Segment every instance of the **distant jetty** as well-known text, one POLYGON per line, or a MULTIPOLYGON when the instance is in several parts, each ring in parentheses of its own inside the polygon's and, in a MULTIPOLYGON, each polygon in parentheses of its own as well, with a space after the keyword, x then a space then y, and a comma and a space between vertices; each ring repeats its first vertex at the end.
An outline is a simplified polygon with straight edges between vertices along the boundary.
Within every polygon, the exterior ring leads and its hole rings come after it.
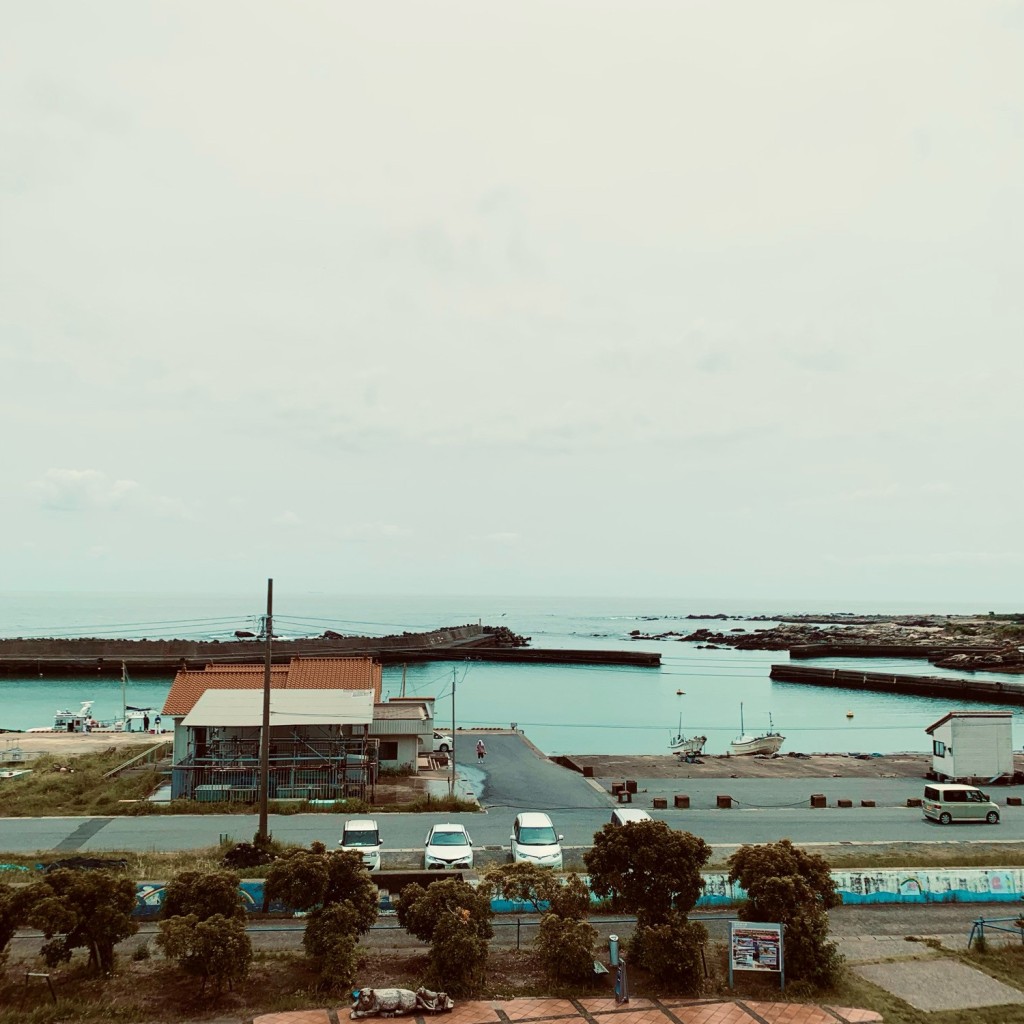
POLYGON ((980 679, 951 678, 925 675, 918 676, 899 674, 801 666, 790 664, 776 664, 771 667, 770 678, 774 681, 850 689, 922 695, 960 700, 969 700, 987 703, 1024 705, 1024 683, 1008 682, 980 679))
MULTIPOLYGON (((384 637, 329 636, 294 640, 272 640, 272 661, 285 663, 292 658, 371 657, 386 665, 407 664, 431 661, 495 661, 517 663, 586 664, 659 668, 661 654, 639 651, 537 649, 525 645, 525 639, 516 637, 505 628, 471 624, 418 633, 406 633, 384 637)), ((122 664, 134 676, 173 674, 180 669, 199 668, 209 664, 220 665, 263 662, 266 644, 258 638, 216 641, 79 638, 75 639, 0 639, 0 672, 10 675, 43 674, 80 675, 84 673, 120 674, 122 664)))

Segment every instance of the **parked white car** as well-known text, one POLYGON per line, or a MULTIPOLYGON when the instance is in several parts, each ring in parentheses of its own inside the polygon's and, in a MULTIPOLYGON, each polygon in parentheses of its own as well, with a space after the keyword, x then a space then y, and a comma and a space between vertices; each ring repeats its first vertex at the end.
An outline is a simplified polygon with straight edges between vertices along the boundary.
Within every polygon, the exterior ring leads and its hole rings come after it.
POLYGON ((433 752, 438 752, 447 753, 454 749, 454 741, 451 735, 442 733, 435 730, 433 733, 433 752))
POLYGON ((649 813, 642 809, 624 808, 615 808, 611 814, 610 823, 614 825, 620 826, 638 822, 650 821, 654 820, 649 813))
POLYGON ((424 868, 430 870, 473 869, 474 855, 471 838, 463 825, 451 823, 433 825, 426 838, 424 853, 424 868))
POLYGON ((339 844, 343 851, 355 850, 361 854, 364 865, 371 871, 380 870, 382 846, 377 822, 372 819, 353 819, 345 822, 339 844))
POLYGON ((563 853, 560 844, 564 837, 556 832, 548 815, 540 812, 524 812, 515 817, 510 843, 511 858, 513 863, 526 862, 560 871, 563 866, 563 853))

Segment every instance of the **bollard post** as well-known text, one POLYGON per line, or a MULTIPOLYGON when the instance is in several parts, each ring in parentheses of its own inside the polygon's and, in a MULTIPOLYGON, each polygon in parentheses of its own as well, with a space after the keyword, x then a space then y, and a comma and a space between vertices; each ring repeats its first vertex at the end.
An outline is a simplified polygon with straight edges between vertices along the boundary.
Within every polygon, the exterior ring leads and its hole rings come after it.
POLYGON ((619 937, 615 934, 609 934, 609 958, 611 967, 617 967, 619 962, 619 937))

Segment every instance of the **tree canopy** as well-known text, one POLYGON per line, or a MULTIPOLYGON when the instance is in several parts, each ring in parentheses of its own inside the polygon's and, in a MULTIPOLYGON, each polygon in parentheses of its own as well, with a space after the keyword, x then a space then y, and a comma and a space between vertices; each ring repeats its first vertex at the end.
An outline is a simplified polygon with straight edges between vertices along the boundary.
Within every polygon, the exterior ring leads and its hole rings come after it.
POLYGON ((825 987, 834 984, 841 972, 843 960, 834 943, 828 941, 829 924, 827 910, 841 903, 828 863, 821 856, 803 851, 786 839, 774 843, 743 846, 730 857, 730 881, 739 883, 747 893, 747 901, 739 908, 739 915, 743 920, 777 922, 784 926, 784 960, 787 977, 825 987))
POLYGON ((26 895, 28 924, 41 930, 47 940, 40 951, 47 963, 52 966, 69 960, 75 948, 88 948, 90 965, 105 974, 114 971, 114 945, 138 932, 138 924, 130 918, 136 903, 135 883, 105 871, 57 869, 28 888, 26 895))
POLYGON ((245 917, 244 901, 241 894, 239 876, 232 871, 202 871, 194 870, 181 872, 174 877, 167 887, 162 907, 163 918, 192 915, 202 921, 219 914, 226 918, 245 917))
POLYGON ((358 851, 344 851, 328 852, 322 843, 313 843, 308 850, 298 850, 284 855, 274 862, 268 873, 265 886, 268 898, 280 900, 293 909, 302 910, 345 904, 350 908, 353 933, 364 934, 377 919, 379 899, 377 888, 365 867, 358 851))
POLYGON ((641 926, 664 923, 674 910, 686 915, 693 908, 703 889, 701 870, 710 857, 711 849, 703 839, 687 832, 673 831, 665 822, 652 820, 632 823, 624 826, 607 824, 594 837, 593 847, 583 856, 590 877, 590 888, 597 896, 611 899, 614 910, 635 913, 641 926))
POLYGON ((476 888, 459 879, 446 879, 424 887, 416 883, 411 883, 402 889, 397 902, 397 914, 400 925, 422 941, 432 941, 435 931, 442 920, 457 914, 460 921, 467 922, 471 930, 486 940, 493 936, 490 888, 486 885, 476 888))

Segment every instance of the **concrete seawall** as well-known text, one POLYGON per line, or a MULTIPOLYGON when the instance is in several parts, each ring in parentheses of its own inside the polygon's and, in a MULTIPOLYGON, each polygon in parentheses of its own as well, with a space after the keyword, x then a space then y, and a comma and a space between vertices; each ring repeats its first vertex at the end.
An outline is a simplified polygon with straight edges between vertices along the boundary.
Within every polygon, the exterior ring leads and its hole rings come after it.
MULTIPOLYGON (((122 662, 132 675, 171 674, 183 668, 201 668, 208 664, 233 664, 263 662, 266 646, 259 640, 226 641, 82 639, 0 639, 0 674, 46 673, 57 674, 120 674, 122 662)), ((482 625, 473 624, 414 634, 410 633, 385 637, 351 637, 275 640, 272 646, 272 661, 283 664, 294 657, 371 657, 386 665, 431 661, 486 660, 519 663, 603 664, 648 667, 660 666, 660 654, 639 651, 561 650, 493 646, 494 634, 482 625)))
POLYGON ((999 704, 1024 704, 1024 683, 930 676, 919 676, 778 664, 771 667, 770 678, 775 681, 840 688, 924 695, 999 704))

